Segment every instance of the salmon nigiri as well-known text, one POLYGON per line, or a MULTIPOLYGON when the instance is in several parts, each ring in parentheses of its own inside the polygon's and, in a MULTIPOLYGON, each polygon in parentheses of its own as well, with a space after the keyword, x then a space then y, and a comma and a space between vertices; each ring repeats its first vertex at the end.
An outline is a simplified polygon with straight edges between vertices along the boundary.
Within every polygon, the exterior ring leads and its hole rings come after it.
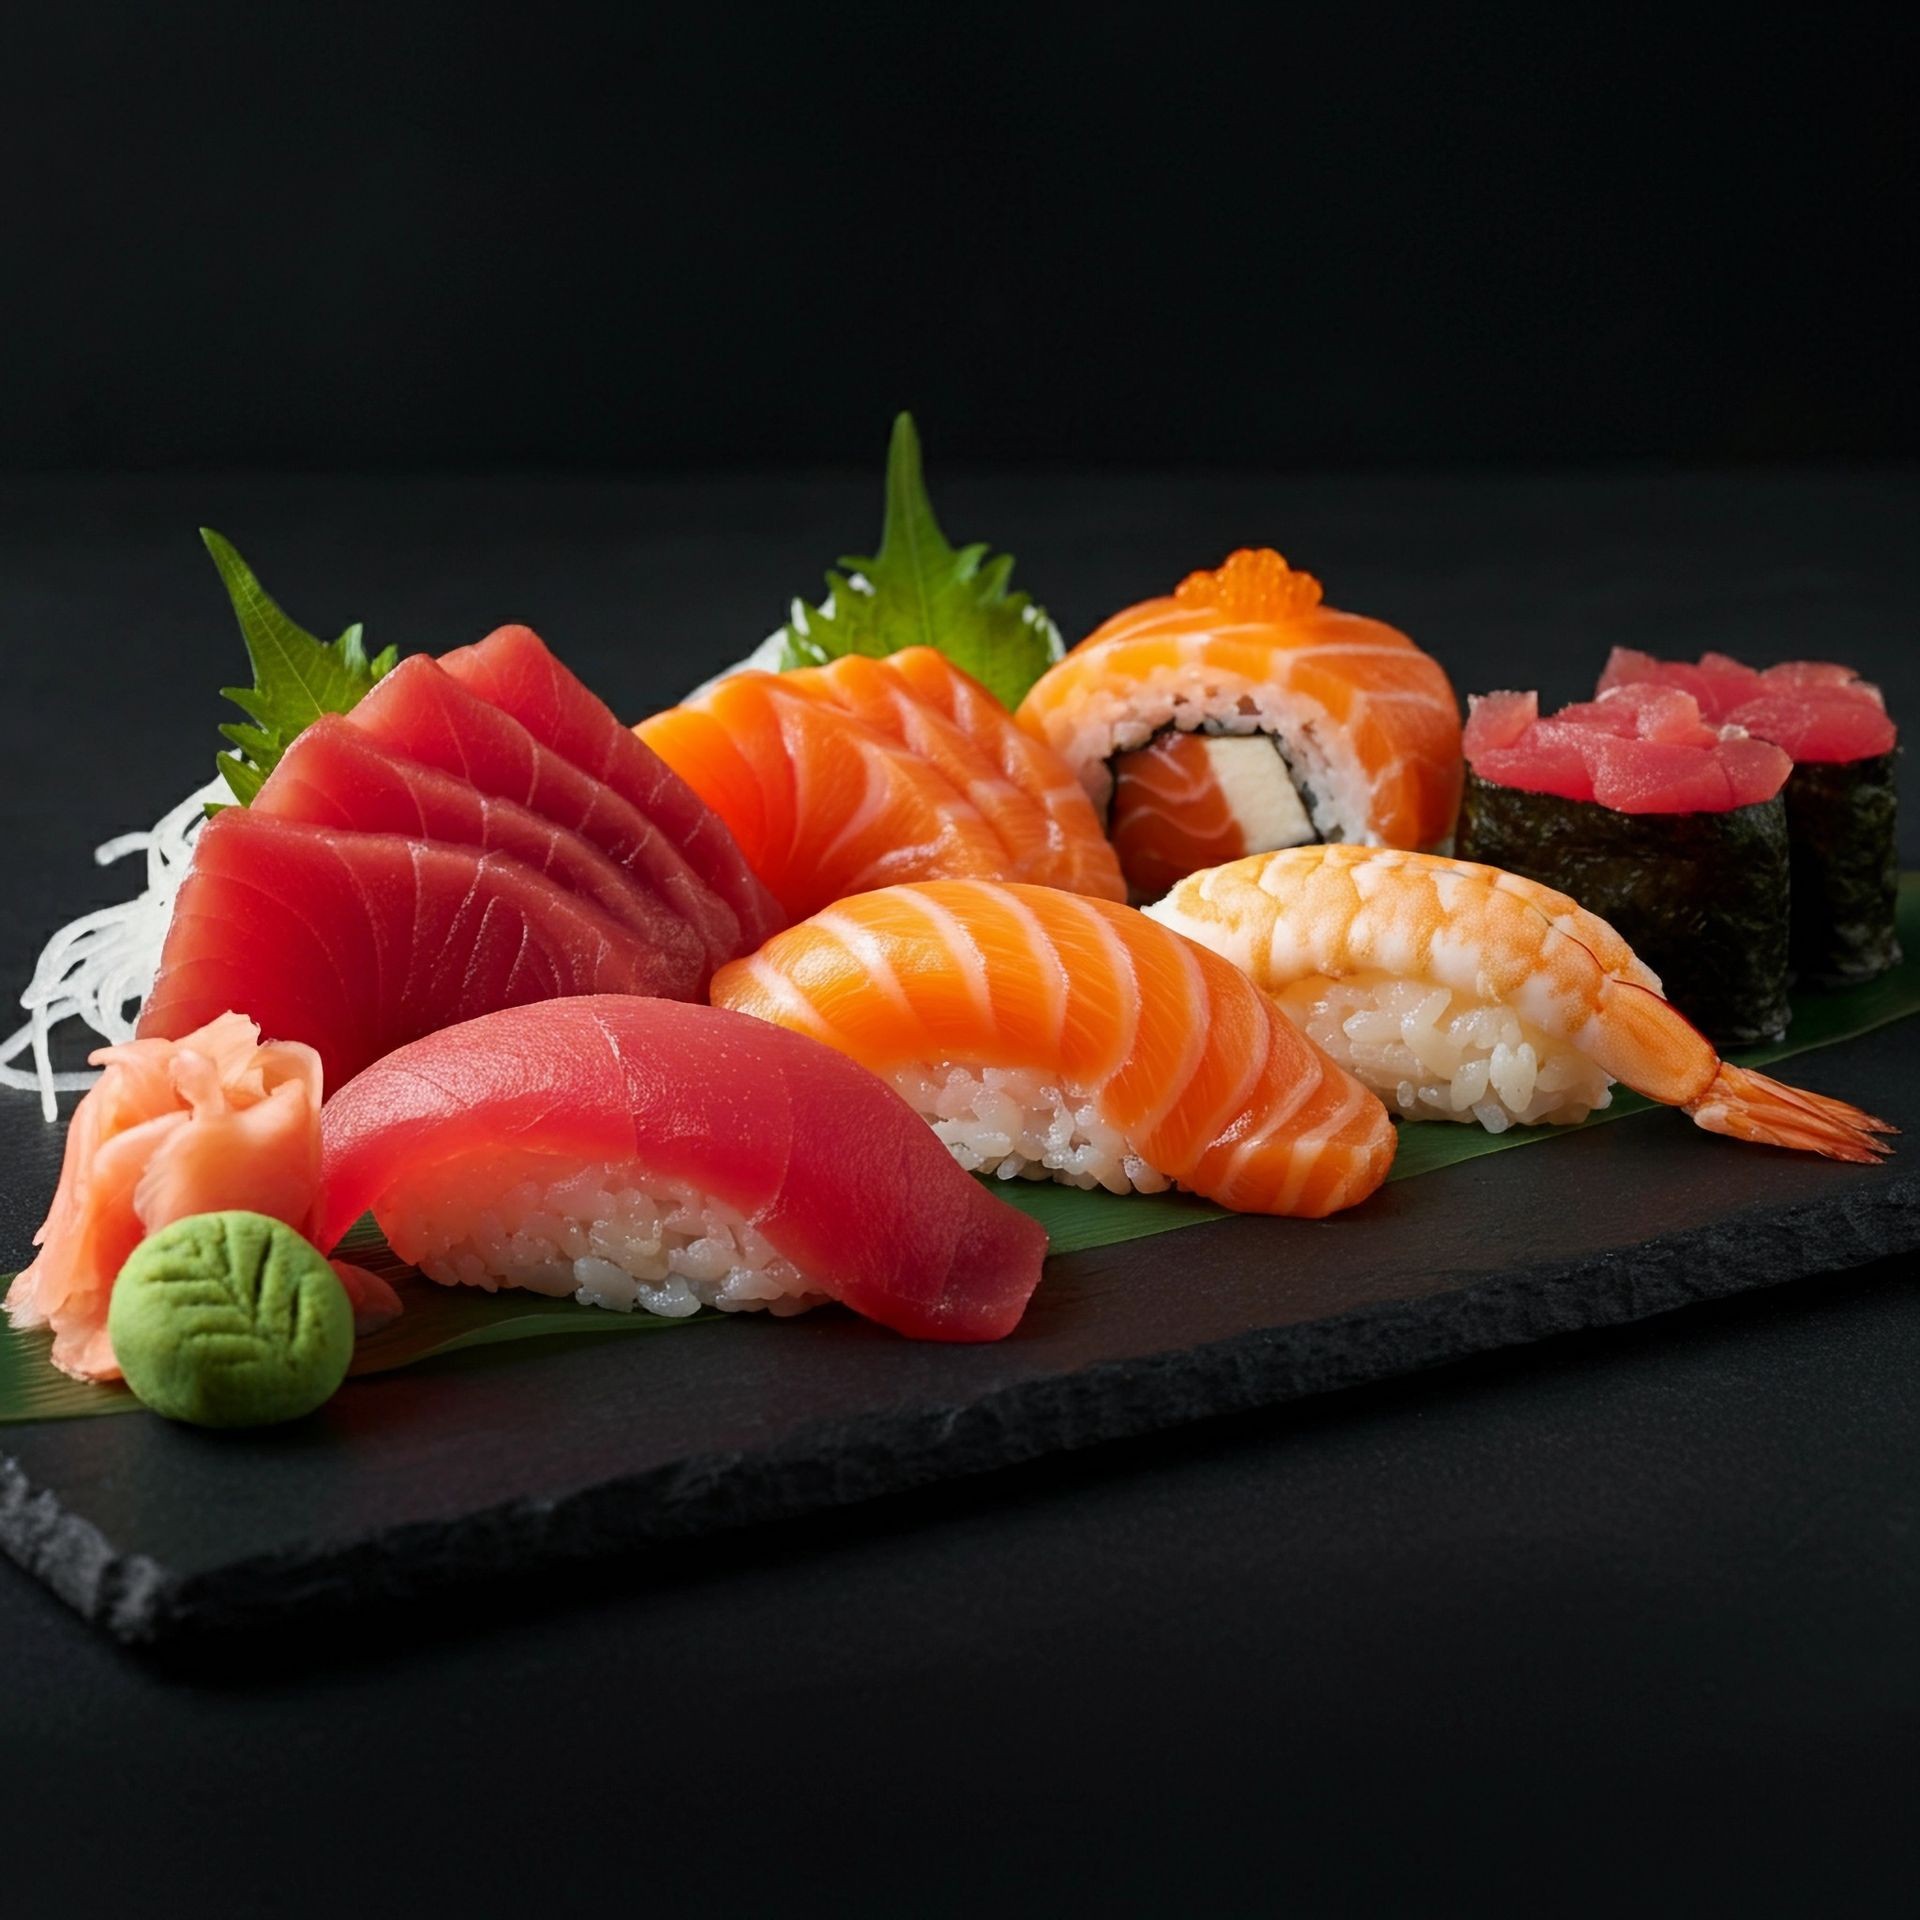
POLYGON ((1319 581, 1265 549, 1236 551, 1218 570, 1194 572, 1169 596, 1148 600, 1113 616, 1038 680, 1018 710, 1019 723, 1065 758, 1101 810, 1135 898, 1153 897, 1206 860, 1324 841, 1417 848, 1439 844, 1451 831, 1462 779, 1460 719, 1453 689, 1441 667, 1395 627, 1325 605, 1319 581))
POLYGON ((1022 734, 991 695, 928 648, 881 658, 850 657, 818 670, 732 674, 639 726, 635 731, 725 821, 755 870, 794 919, 845 895, 896 882, 966 876, 1022 880, 1120 899, 1124 884, 1090 803, 1070 772, 1044 743, 1022 734))
POLYGON ((852 1056, 899 1090, 968 1169, 1148 1192, 1176 1184, 1237 1210, 1318 1217, 1361 1202, 1384 1180, 1394 1153, 1393 1128, 1381 1103, 1289 1025, 1235 968, 1125 906, 1042 887, 958 880, 895 886, 840 901, 715 975, 714 1003, 793 1028, 852 1056))
POLYGON ((1238 966, 1302 1028, 1410 1118, 1474 1121, 1497 1133, 1513 1125, 1573 1122, 1608 1104, 1616 1079, 1652 1100, 1680 1108, 1705 1130, 1862 1164, 1881 1158, 1891 1126, 1844 1102, 1789 1086, 1728 1062, 1662 995, 1659 980, 1613 927, 1555 889, 1488 865, 1401 851, 1329 846, 1254 856, 1187 877, 1150 915, 1238 966))

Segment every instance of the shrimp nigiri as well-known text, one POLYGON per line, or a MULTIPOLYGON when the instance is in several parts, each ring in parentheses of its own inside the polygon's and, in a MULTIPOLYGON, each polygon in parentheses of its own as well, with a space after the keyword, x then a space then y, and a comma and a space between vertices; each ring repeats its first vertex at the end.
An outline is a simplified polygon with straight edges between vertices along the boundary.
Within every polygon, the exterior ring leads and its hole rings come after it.
POLYGON ((1411 852, 1330 845, 1256 856, 1190 875, 1148 913, 1237 965, 1316 1041, 1407 1117, 1476 1121, 1496 1132, 1514 1124, 1575 1122, 1609 1101, 1612 1081, 1684 1112, 1705 1130, 1864 1164, 1884 1154, 1891 1126, 1841 1101, 1803 1091, 1729 1063, 1661 996, 1659 981, 1612 928, 1564 894, 1494 867, 1411 852))
POLYGON ((850 1056, 895 1086, 967 1169, 1126 1192, 1180 1185, 1235 1210, 1318 1217, 1361 1202, 1385 1179, 1394 1151, 1393 1127, 1381 1103, 1291 1027, 1232 966, 1117 903, 1026 884, 955 880, 888 887, 839 901, 715 975, 713 1003, 802 1031, 850 1056))

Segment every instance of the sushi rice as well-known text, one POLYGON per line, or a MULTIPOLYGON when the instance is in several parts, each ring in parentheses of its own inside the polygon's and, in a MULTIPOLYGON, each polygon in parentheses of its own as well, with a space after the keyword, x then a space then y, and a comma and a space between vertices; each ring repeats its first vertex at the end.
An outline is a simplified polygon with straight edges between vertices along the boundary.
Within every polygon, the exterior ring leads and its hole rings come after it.
POLYGON ((1509 1007, 1483 1004, 1427 982, 1381 976, 1302 980, 1274 996, 1287 1015, 1327 1053, 1378 1093, 1402 1118, 1475 1122, 1497 1134, 1514 1125, 1573 1124, 1611 1103, 1611 1080, 1592 1060, 1525 1021, 1509 1007))
POLYGON ((379 1203, 379 1217, 393 1251, 438 1283, 494 1290, 510 1286, 620 1312, 642 1311, 682 1319, 706 1307, 726 1312, 765 1310, 782 1317, 803 1312, 827 1299, 738 1212, 682 1181, 663 1179, 633 1161, 580 1164, 551 1155, 493 1156, 481 1160, 456 1157, 413 1172, 379 1203))
POLYGON ((1125 1135, 1102 1118, 1092 1097, 1034 1070, 916 1063, 885 1076, 914 1110, 926 1120, 960 1166, 970 1172, 1057 1182, 1084 1189, 1102 1188, 1116 1194, 1165 1191, 1172 1182, 1133 1151, 1125 1135))

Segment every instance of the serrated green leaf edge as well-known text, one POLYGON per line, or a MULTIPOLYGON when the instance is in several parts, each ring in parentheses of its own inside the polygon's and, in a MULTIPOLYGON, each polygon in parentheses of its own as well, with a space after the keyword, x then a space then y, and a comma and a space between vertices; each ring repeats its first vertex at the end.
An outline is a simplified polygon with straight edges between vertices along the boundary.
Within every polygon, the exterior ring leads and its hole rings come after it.
POLYGON ((881 540, 875 555, 845 555, 826 576, 828 596, 817 608, 796 602, 787 628, 783 667, 819 666, 851 653, 877 658, 916 644, 934 647, 984 684, 1011 709, 1062 651, 1058 630, 1027 593, 1008 591, 1015 560, 980 542, 955 550, 940 526, 926 488, 920 439, 911 414, 903 411, 894 422, 887 460, 881 540), (963 617, 975 631, 949 632, 939 605, 942 586, 964 596, 963 617), (882 626, 887 600, 897 596, 908 603, 892 625, 882 626), (867 587, 855 586, 850 575, 865 579, 867 587))
POLYGON ((279 607, 232 544, 214 529, 202 527, 199 532, 231 601, 254 674, 252 688, 226 687, 220 692, 256 724, 224 724, 219 731, 241 754, 217 756, 220 770, 238 804, 247 805, 297 734, 324 712, 346 712, 397 663, 397 648, 391 646, 370 660, 365 653, 363 625, 354 622, 330 645, 299 626, 279 607))

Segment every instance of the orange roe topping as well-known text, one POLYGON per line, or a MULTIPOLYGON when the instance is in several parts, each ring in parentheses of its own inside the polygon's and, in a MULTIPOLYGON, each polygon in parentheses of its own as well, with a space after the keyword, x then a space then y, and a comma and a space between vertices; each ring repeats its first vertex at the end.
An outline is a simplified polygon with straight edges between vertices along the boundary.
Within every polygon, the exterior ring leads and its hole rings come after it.
POLYGON ((1322 584, 1311 574, 1294 570, 1278 552, 1271 549, 1240 549, 1231 554, 1218 570, 1192 572, 1179 585, 1173 597, 1189 606, 1213 609, 1237 618, 1263 618, 1278 621, 1306 614, 1322 603, 1322 584))

